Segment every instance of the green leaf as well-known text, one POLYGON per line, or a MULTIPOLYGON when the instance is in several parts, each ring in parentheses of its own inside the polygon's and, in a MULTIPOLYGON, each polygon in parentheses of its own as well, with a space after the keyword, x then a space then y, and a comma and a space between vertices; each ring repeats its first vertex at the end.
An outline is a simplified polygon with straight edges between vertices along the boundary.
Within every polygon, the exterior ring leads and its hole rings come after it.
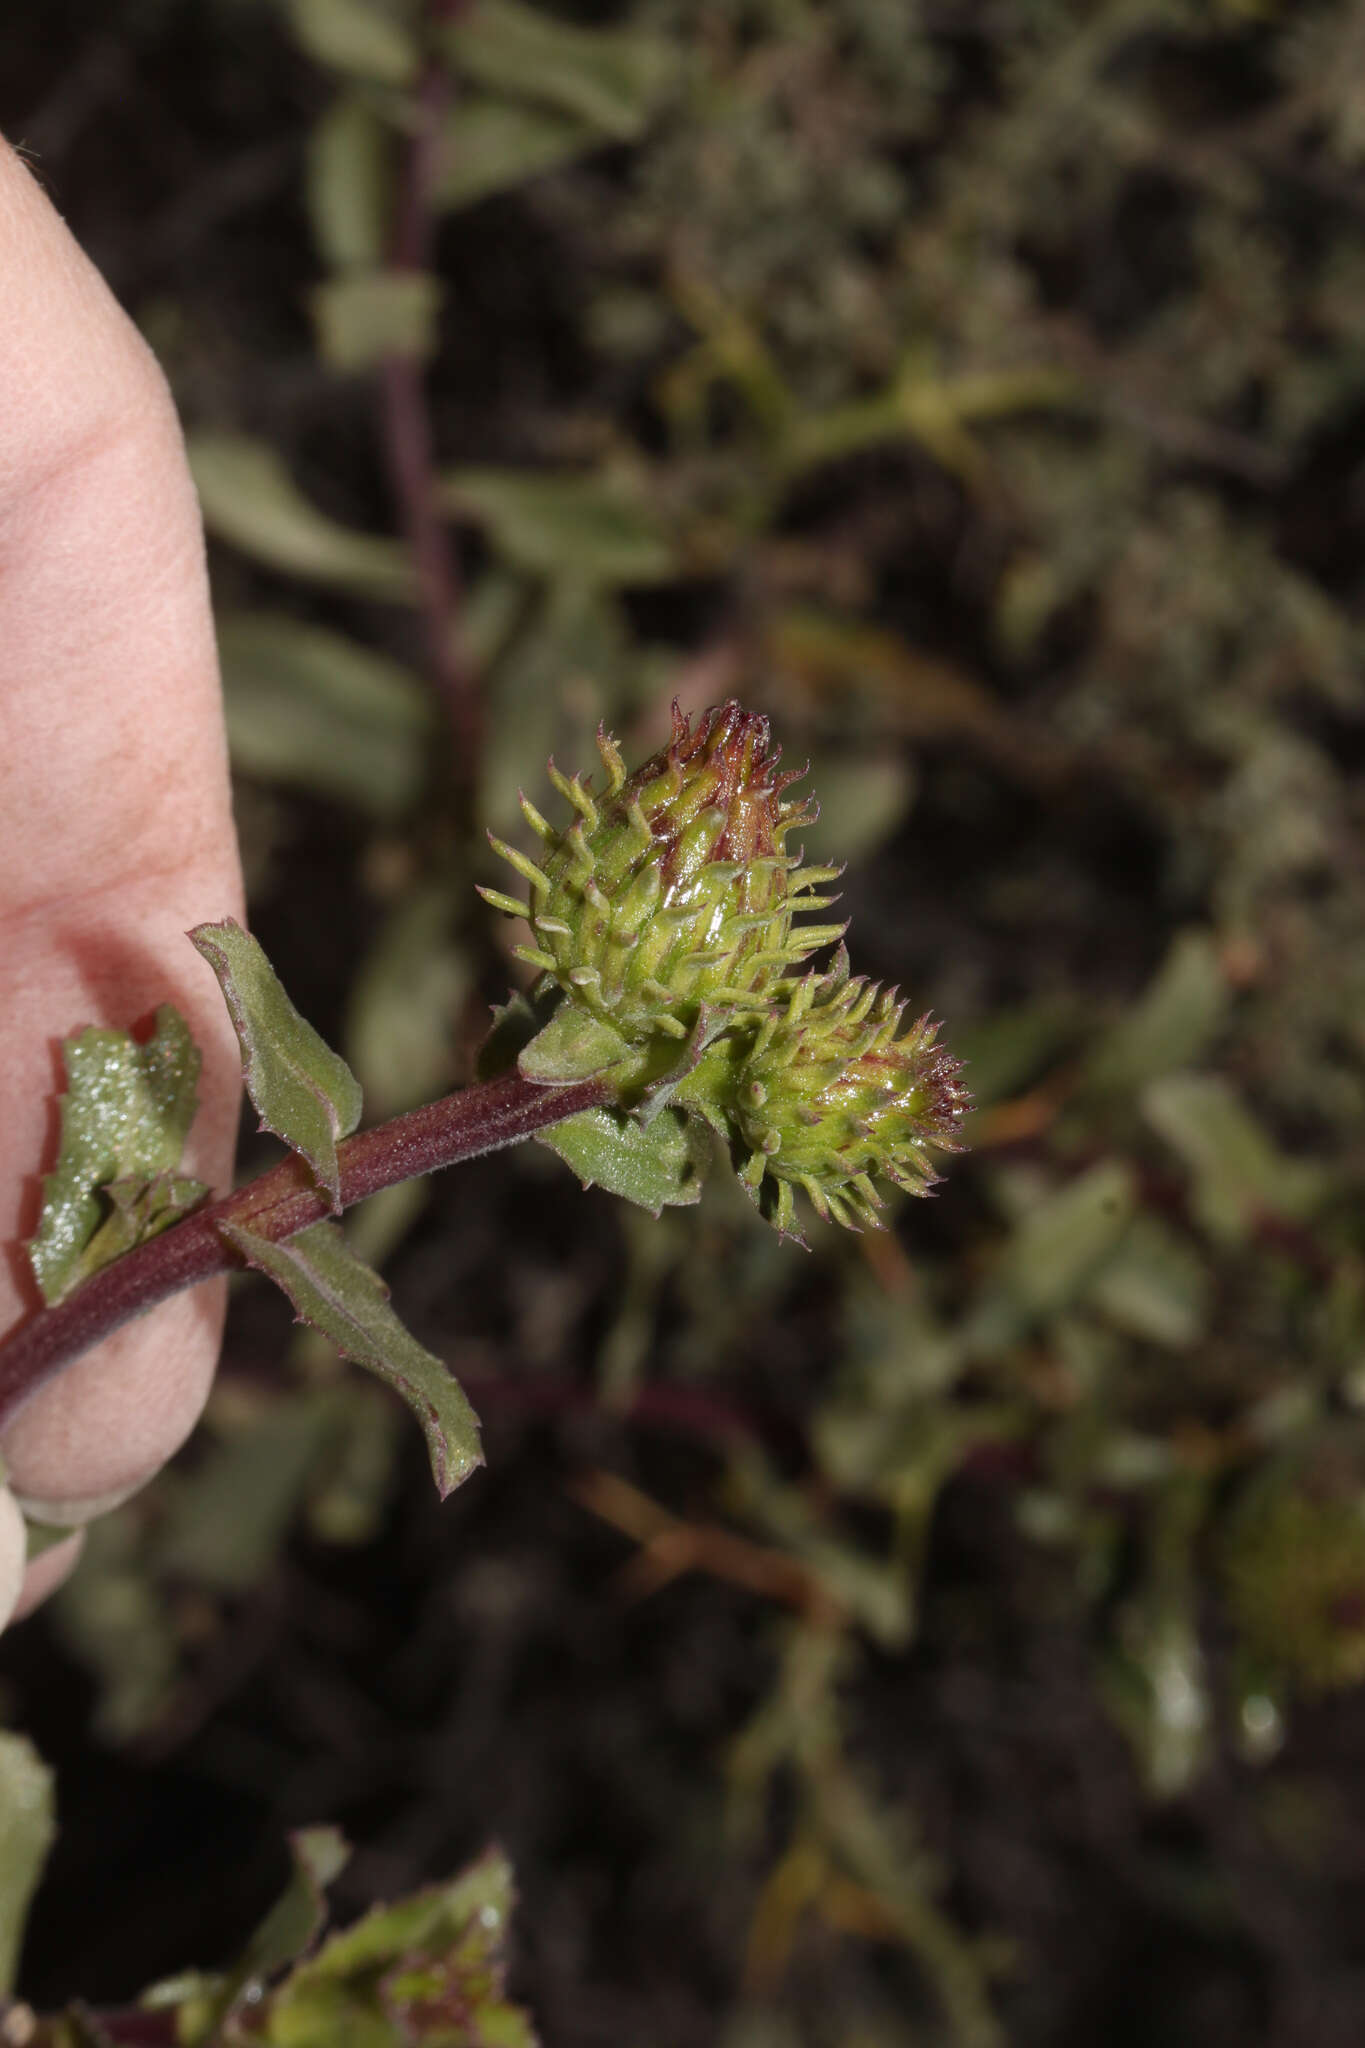
POLYGON ((288 1839, 294 1871, 284 1892, 253 1933, 232 1973, 230 1994, 224 2005, 229 2007, 250 1983, 269 1979, 310 1951, 324 1928, 328 1914, 323 1889, 337 1877, 350 1858, 350 1848, 340 1830, 330 1826, 317 1826, 293 1832, 288 1839))
POLYGON ((234 767, 260 778, 303 786, 387 821, 408 813, 426 783, 438 722, 432 695, 412 671, 338 633, 277 614, 240 612, 219 617, 218 628, 229 742, 234 767))
POLYGON ((712 1155, 711 1140, 703 1129, 675 1109, 664 1109, 645 1130, 631 1115, 602 1107, 584 1111, 538 1135, 540 1141, 558 1154, 588 1188, 595 1184, 657 1214, 665 1206, 689 1206, 699 1201, 702 1183, 712 1155))
POLYGON ((181 1646, 176 1621, 148 1555, 145 1515, 131 1505, 98 1518, 87 1528, 80 1567, 59 1590, 48 1612, 65 1652, 86 1669, 95 1690, 94 1729, 101 1740, 120 1746, 146 1732, 165 1710, 179 1675, 181 1646))
POLYGON ((1178 934, 1152 982, 1135 1005, 1098 1045, 1082 1076, 1086 1087, 1109 1092, 1131 1093, 1163 1074, 1187 1066, 1204 1055, 1223 1026, 1230 1008, 1231 990, 1222 971, 1211 933, 1193 928, 1178 934))
POLYGON ((0 1997, 13 1989, 27 1911, 55 1834, 52 1774, 25 1737, 0 1730, 0 1997))
MULTIPOLYGON (((343 1835, 335 1827, 321 1826, 292 1832, 288 1842, 294 1871, 283 1893, 249 1939, 242 1954, 230 1971, 222 1973, 185 1972, 151 1986, 138 2003, 152 2011, 174 2009, 177 2017, 176 2038, 188 2048, 201 2048, 220 2038, 234 2011, 246 2002, 258 2009, 264 1988, 270 1980, 311 1953, 327 1922, 327 1906, 323 1891, 349 1862, 351 1850, 343 1835)), ((237 2028, 228 2025, 234 2039, 239 2037, 237 2028)))
POLYGON ((441 482, 442 502, 450 512, 481 523, 504 556, 527 571, 554 579, 575 578, 586 584, 619 587, 663 581, 677 572, 673 551, 643 491, 620 476, 470 468, 448 473, 441 482))
POLYGON ((377 1907, 346 1931, 333 1935, 312 1959, 299 1966, 271 2000, 263 2035, 273 2048, 315 2048, 324 2041, 350 2048, 392 2048, 397 2041, 457 2041, 465 2048, 536 2048, 536 2037, 526 2015, 506 2001, 505 1948, 514 1895, 510 1869, 501 1851, 491 1850, 461 1876, 390 1906, 377 1907))
POLYGON ((437 1488, 443 1499, 482 1463, 477 1418, 458 1383, 441 1361, 417 1343, 390 1308, 385 1283, 351 1252, 339 1228, 323 1222, 277 1245, 236 1223, 222 1223, 223 1235, 253 1267, 275 1280, 291 1301, 299 1318, 323 1332, 345 1357, 371 1371, 394 1387, 412 1407, 425 1433, 437 1488))
POLYGON ((163 1482, 164 1518, 155 1543, 156 1571, 205 1589, 239 1595, 260 1584, 274 1567, 311 1478, 341 1427, 342 1387, 334 1385, 274 1400, 263 1412, 231 1428, 221 1425, 213 1431, 213 1441, 191 1476, 168 1474, 163 1482))
POLYGON ((1128 1228, 1137 1202, 1133 1172, 1121 1161, 1109 1160, 1096 1165, 1029 1210, 1022 1216, 1006 1256, 1005 1277, 1012 1297, 1033 1316, 1051 1314, 1079 1297, 1118 1245, 1128 1228))
POLYGON ((581 119, 615 140, 630 140, 638 136, 679 70, 679 51, 666 41, 634 31, 618 32, 583 29, 552 18, 516 0, 483 0, 447 29, 443 41, 456 68, 483 86, 515 97, 540 101, 581 119))
POLYGON ((876 851, 904 821, 915 799, 916 778, 913 766, 902 750, 876 753, 815 755, 811 762, 809 787, 819 792, 819 816, 801 829, 804 854, 812 864, 839 863, 856 864, 876 851))
POLYGON ((392 203, 392 134, 365 96, 343 93, 313 126, 308 139, 305 178, 307 207, 317 248, 329 269, 360 270, 378 267, 384 256, 392 203))
POLYGON ((369 370, 393 354, 425 362, 435 353, 441 297, 439 280, 425 272, 380 268, 352 273, 326 281, 314 289, 310 301, 323 360, 342 374, 369 370))
POLYGON ((316 61, 343 74, 378 84, 400 87, 413 83, 420 68, 420 53, 411 33, 380 0, 288 0, 293 32, 306 53, 316 61))
POLYGON ((1158 1217, 1144 1212, 1136 1215, 1127 1233, 1095 1280, 1090 1297, 1110 1320, 1140 1338, 1171 1350, 1186 1350, 1198 1341, 1206 1329, 1210 1290, 1210 1273, 1191 1245, 1158 1217))
POLYGON ((405 547, 397 541, 356 532, 330 519, 301 496, 278 453, 264 442, 229 434, 200 434, 190 438, 188 453, 207 528, 215 537, 239 548, 251 558, 281 572, 376 599, 407 603, 416 600, 416 581, 405 547))
POLYGON ((183 1018, 168 1004, 157 1010, 153 1035, 142 1045, 127 1032, 90 1027, 63 1042, 66 1087, 60 1104, 61 1132, 57 1166, 45 1177, 38 1230, 28 1249, 35 1277, 50 1306, 93 1272, 145 1236, 155 1235, 208 1192, 202 1184, 175 1174, 196 1107, 200 1056, 183 1018))
POLYGON ((70 1285, 76 1285, 135 1246, 161 1233, 199 1205, 210 1192, 207 1184, 187 1176, 166 1173, 146 1182, 134 1178, 109 1182, 101 1191, 111 1205, 108 1215, 79 1258, 70 1285))
POLYGON ((436 207, 449 210, 468 206, 499 191, 508 190, 605 144, 601 129, 570 115, 498 98, 473 95, 461 97, 445 124, 433 195, 436 207))
POLYGON ((375 1116, 386 1117, 430 1099, 455 1085, 455 1031, 471 986, 471 965, 455 939, 458 905, 454 888, 445 878, 422 883, 395 905, 354 980, 346 1021, 346 1048, 375 1116))
POLYGON ((1198 1219, 1211 1236, 1230 1244, 1244 1240, 1262 1216, 1303 1217, 1311 1213, 1325 1193, 1326 1181, 1321 1168, 1284 1157, 1226 1080, 1212 1074, 1176 1073, 1152 1082, 1143 1093, 1142 1108, 1149 1123, 1183 1160, 1193 1177, 1192 1203, 1198 1219))
POLYGON ((531 1042, 518 1054, 517 1067, 525 1079, 549 1085, 588 1080, 617 1064, 631 1053, 628 1043, 613 1027, 565 1001, 531 1042))
POLYGON ((335 1211, 341 1207, 337 1142, 357 1128, 362 1108, 361 1090, 348 1066, 296 1011, 257 941, 230 920, 197 926, 188 936, 217 976, 242 1050, 244 1083, 262 1126, 303 1155, 335 1211))

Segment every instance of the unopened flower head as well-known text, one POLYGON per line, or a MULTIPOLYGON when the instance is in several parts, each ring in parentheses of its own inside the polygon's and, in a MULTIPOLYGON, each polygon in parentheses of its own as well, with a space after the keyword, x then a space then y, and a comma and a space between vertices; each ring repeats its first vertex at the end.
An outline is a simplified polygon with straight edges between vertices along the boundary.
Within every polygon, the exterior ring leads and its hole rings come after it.
POLYGON ((537 861, 493 840, 529 887, 525 900, 484 889, 494 906, 529 918, 536 943, 516 949, 579 1006, 612 1026, 633 1045, 690 1037, 704 1005, 714 1014, 763 1013, 783 975, 843 930, 829 925, 793 929, 794 913, 825 908, 832 899, 813 893, 837 876, 837 868, 799 870, 799 856, 786 852, 787 834, 815 816, 815 805, 784 796, 799 772, 780 772, 766 719, 729 702, 708 711, 694 728, 675 704, 670 742, 629 776, 613 739, 598 732, 606 785, 600 795, 582 777, 566 778, 551 763, 550 778, 574 809, 571 824, 556 830, 524 796, 521 809, 544 847, 537 861))
POLYGON ((902 1029, 907 1006, 897 992, 851 975, 843 948, 828 974, 811 973, 788 983, 742 1059, 733 1065, 727 1116, 743 1183, 776 1227, 794 1235, 794 1189, 804 1190, 819 1215, 852 1227, 879 1222, 878 1178, 914 1194, 926 1194, 938 1179, 929 1152, 960 1150, 957 1132, 970 1100, 960 1078, 961 1065, 936 1044, 938 1026, 924 1016, 902 1029))

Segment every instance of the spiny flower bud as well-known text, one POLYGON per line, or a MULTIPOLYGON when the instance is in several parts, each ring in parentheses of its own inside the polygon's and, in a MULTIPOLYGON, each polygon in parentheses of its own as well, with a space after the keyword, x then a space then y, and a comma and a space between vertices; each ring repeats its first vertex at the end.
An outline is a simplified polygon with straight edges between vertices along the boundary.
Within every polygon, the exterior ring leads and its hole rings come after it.
POLYGON ((707 711, 694 731, 675 703, 669 744, 628 777, 614 740, 598 730, 606 787, 600 796, 581 777, 567 778, 550 763, 551 780, 576 813, 567 829, 556 830, 523 795, 520 807, 545 849, 537 862, 494 839, 490 842, 529 885, 524 901, 487 888, 481 892, 495 907, 530 919, 536 944, 516 949, 574 1004, 615 1029, 632 1046, 691 1037, 703 1008, 724 1015, 764 1012, 784 973, 842 932, 842 926, 792 927, 794 913, 825 908, 832 899, 809 892, 836 878, 839 869, 810 869, 796 877, 800 858, 784 851, 788 832, 815 817, 814 804, 783 799, 798 773, 778 773, 779 750, 770 750, 768 721, 732 701, 707 711))
POLYGON ((961 1064, 935 1044, 938 1026, 924 1015, 902 1032, 906 1004, 896 991, 851 975, 843 947, 831 971, 786 982, 747 1051, 732 1065, 727 1116, 732 1144, 741 1156, 740 1178, 765 1215, 784 1233, 795 1234, 793 1190, 802 1188, 819 1215, 850 1227, 879 1223, 876 1176, 914 1194, 926 1194, 937 1180, 928 1150, 959 1151, 956 1132, 971 1099, 960 1081, 961 1064))

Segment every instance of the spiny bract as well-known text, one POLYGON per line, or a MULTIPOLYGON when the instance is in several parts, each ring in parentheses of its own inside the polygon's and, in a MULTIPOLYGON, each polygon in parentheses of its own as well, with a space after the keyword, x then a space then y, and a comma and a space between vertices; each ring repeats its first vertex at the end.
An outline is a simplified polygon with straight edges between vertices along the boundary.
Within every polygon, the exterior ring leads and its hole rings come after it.
POLYGON ((928 1148, 953 1151, 968 1101, 957 1062, 935 1044, 937 1028, 926 1016, 902 1030, 906 1005, 897 992, 852 976, 843 946, 828 972, 793 973, 815 950, 843 937, 842 925, 793 925, 797 913, 827 908, 833 898, 815 893, 841 872, 828 866, 802 871, 786 835, 816 815, 814 803, 788 801, 783 792, 800 776, 779 772, 766 721, 732 701, 707 711, 694 729, 675 703, 670 743, 629 776, 613 739, 598 730, 606 790, 548 771, 575 814, 566 829, 555 829, 524 796, 522 811, 544 846, 538 862, 492 839, 529 887, 525 900, 483 889, 493 906, 529 919, 537 942, 516 951, 541 971, 540 997, 560 991, 560 1008, 521 1055, 523 1072, 566 1079, 565 1054, 591 1061, 579 1073, 613 1071, 621 1087, 616 1119, 628 1150, 632 1113, 642 1134, 661 1110, 704 1122, 724 1138, 744 1185, 766 1219, 794 1236, 794 1189, 803 1189, 819 1215, 853 1228, 880 1221, 876 1177, 919 1195, 935 1184, 928 1148))
POLYGON ((545 848, 538 862, 489 837, 529 887, 524 901, 484 888, 484 897, 497 908, 529 918, 537 943, 516 949, 577 1004, 639 1046, 661 1037, 682 1041, 691 1036, 703 1004, 718 1012, 762 1011, 782 974, 843 931, 832 924, 793 929, 793 914, 825 908, 834 899, 810 893, 836 878, 838 869, 811 869, 796 877, 800 856, 785 852, 786 834, 815 815, 813 803, 785 801, 783 793, 801 772, 778 773, 779 750, 770 750, 768 721, 731 701, 705 712, 695 731, 675 703, 669 744, 628 777, 614 739, 598 730, 607 788, 598 796, 582 777, 567 778, 550 763, 550 778, 576 813, 569 827, 557 831, 523 795, 521 810, 545 848))
POLYGON ((960 1078, 961 1065, 935 1043, 938 1026, 925 1015, 901 1031, 907 1005, 897 991, 851 975, 842 945, 832 969, 784 982, 757 1031, 716 1053, 715 1072, 728 1051, 726 1081, 707 1090, 706 1062, 679 1090, 679 1099, 718 1103, 743 1183, 764 1214, 784 1233, 795 1234, 793 1190, 802 1189, 819 1215, 851 1227, 880 1223, 876 1175, 913 1194, 925 1194, 937 1181, 928 1150, 958 1151, 957 1128, 970 1100, 960 1078))

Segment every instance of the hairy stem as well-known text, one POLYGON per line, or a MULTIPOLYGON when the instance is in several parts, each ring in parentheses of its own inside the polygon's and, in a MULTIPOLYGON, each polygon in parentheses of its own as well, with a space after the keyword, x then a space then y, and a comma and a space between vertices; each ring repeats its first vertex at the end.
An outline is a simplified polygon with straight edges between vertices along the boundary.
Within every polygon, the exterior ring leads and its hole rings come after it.
MULTIPOLYGON (((239 1190, 202 1209, 102 1270, 54 1307, 39 1311, 0 1344, 0 1429, 23 1402, 55 1373, 131 1318, 185 1288, 241 1266, 218 1226, 234 1221, 275 1242, 282 1241, 332 1213, 301 1159, 294 1155, 239 1190)), ((516 1143, 577 1113, 616 1100, 611 1082, 597 1080, 556 1087, 539 1087, 512 1073, 458 1092, 346 1139, 338 1148, 342 1208, 395 1183, 516 1143)))

